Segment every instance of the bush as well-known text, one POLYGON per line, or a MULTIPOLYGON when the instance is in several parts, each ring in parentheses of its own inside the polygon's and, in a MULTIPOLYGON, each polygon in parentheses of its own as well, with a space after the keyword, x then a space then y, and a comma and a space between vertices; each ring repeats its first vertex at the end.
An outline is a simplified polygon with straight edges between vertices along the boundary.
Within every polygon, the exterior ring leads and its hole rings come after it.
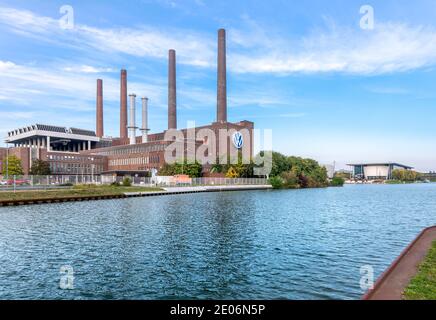
POLYGON ((230 167, 227 172, 225 176, 227 177, 225 178, 238 178, 238 174, 234 168, 232 167, 230 167))
POLYGON ((416 181, 420 178, 420 174, 417 172, 412 170, 398 169, 394 169, 392 172, 392 176, 394 179, 395 180, 401 181, 412 182, 416 181))
POLYGON ((51 171, 49 163, 46 161, 45 161, 37 159, 33 162, 30 172, 31 175, 51 175, 51 171))
POLYGON ((340 187, 344 185, 345 181, 345 179, 341 177, 337 176, 336 176, 331 180, 330 185, 331 186, 336 187, 340 187))
POLYGON ((130 187, 132 184, 132 180, 130 178, 126 177, 123 179, 122 185, 125 187, 130 187))
POLYGON ((109 185, 116 187, 120 186, 120 183, 115 181, 116 182, 113 182, 109 185))
POLYGON ((290 171, 280 174, 282 175, 280 176, 283 182, 283 187, 291 189, 295 189, 300 187, 299 182, 299 180, 297 176, 294 172, 290 171))
POLYGON ((283 188, 284 184, 283 179, 280 177, 271 177, 269 180, 269 182, 272 186, 275 189, 279 189, 283 188))
POLYGON ((202 173, 202 165, 198 162, 193 163, 189 163, 188 164, 186 160, 183 162, 179 162, 172 164, 166 164, 159 170, 158 175, 161 176, 172 176, 182 174, 187 175, 192 178, 196 178, 201 177, 202 173))
POLYGON ((270 179, 271 184, 275 184, 278 188, 315 188, 326 187, 329 185, 326 167, 320 166, 318 162, 312 159, 306 159, 299 157, 290 156, 290 157, 284 155, 276 152, 272 152, 272 164, 271 177, 278 177, 280 178, 270 179))

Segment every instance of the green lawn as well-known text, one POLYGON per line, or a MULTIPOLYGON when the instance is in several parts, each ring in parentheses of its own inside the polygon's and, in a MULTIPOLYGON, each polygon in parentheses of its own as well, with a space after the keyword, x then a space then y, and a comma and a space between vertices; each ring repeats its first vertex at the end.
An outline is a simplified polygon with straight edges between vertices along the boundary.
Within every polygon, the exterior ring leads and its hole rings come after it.
POLYGON ((408 300, 436 300, 436 240, 432 246, 427 256, 424 260, 419 267, 418 273, 411 281, 404 293, 404 298, 408 300))
POLYGON ((92 196, 115 195, 119 195, 128 192, 140 192, 163 191, 159 188, 139 187, 108 186, 77 186, 67 189, 55 189, 31 191, 17 191, 16 193, 12 192, 0 192, 0 201, 5 200, 21 200, 44 199, 57 199, 74 196, 92 196))

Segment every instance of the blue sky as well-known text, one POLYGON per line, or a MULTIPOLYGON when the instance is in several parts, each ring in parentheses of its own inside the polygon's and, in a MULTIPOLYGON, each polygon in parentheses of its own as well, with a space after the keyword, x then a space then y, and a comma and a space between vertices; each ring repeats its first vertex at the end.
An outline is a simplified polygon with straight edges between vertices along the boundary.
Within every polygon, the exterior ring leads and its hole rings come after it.
POLYGON ((1 1, 0 6, 0 133, 3 137, 9 129, 34 123, 44 123, 95 129, 95 79, 104 79, 105 134, 112 136, 118 135, 119 101, 119 69, 128 69, 129 92, 150 97, 149 120, 152 133, 166 128, 167 88, 167 49, 177 49, 178 105, 179 127, 185 127, 188 120, 195 120, 198 125, 213 122, 216 114, 216 34, 218 28, 226 28, 228 39, 228 69, 229 121, 252 120, 258 129, 273 129, 273 148, 287 154, 314 158, 323 163, 336 162, 339 168, 349 162, 394 161, 411 165, 420 170, 436 170, 435 126, 436 118, 436 2, 431 0, 405 1, 398 0, 366 1, 335 0, 277 1, 140 0, 132 1, 1 1), (374 7, 375 25, 373 30, 361 30, 359 23, 361 18, 360 7, 366 3, 374 7), (74 8, 74 28, 68 31, 59 27, 60 7, 67 4, 74 8))

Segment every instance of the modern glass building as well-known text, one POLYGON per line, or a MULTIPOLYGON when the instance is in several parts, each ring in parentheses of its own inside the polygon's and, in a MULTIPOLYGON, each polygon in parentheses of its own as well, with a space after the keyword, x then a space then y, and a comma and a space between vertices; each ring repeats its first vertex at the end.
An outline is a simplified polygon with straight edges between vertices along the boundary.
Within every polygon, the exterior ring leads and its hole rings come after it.
POLYGON ((400 169, 409 170, 413 169, 413 167, 408 166, 397 163, 363 163, 359 164, 347 164, 352 167, 352 178, 364 180, 392 180, 392 171, 396 169, 400 169))

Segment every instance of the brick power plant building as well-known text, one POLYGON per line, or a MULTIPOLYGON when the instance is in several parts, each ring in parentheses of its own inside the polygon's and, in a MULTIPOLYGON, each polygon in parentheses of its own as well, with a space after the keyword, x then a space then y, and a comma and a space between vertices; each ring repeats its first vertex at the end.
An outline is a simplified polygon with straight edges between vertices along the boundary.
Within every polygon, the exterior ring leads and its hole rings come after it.
MULTIPOLYGON (((121 70, 120 85, 120 135, 116 138, 105 138, 103 122, 103 80, 97 79, 96 115, 96 131, 37 124, 9 131, 5 143, 14 145, 10 149, 0 148, 0 158, 3 162, 7 154, 17 156, 21 161, 25 175, 29 173, 35 158, 49 162, 52 175, 101 174, 116 175, 120 176, 127 175, 146 176, 153 169, 159 170, 165 163, 164 154, 166 147, 175 141, 164 138, 166 131, 158 133, 149 134, 148 119, 148 98, 142 97, 142 118, 141 135, 137 136, 138 128, 135 121, 136 95, 132 94, 128 95, 127 76, 127 70, 121 70), (130 117, 128 117, 128 99, 130 103, 130 117)), ((216 121, 208 125, 195 128, 196 132, 201 129, 211 129, 217 138, 216 145, 219 145, 219 129, 225 129, 235 132, 242 132, 244 143, 244 148, 252 157, 252 134, 254 127, 254 123, 246 120, 236 123, 227 122, 226 51, 226 37, 224 29, 219 29, 218 34, 217 93, 217 114, 216 121)), ((168 83, 168 130, 177 129, 176 70, 176 54, 175 50, 169 50, 168 83)), ((208 143, 207 138, 199 142, 196 138, 194 144, 196 148, 208 143)), ((225 152, 229 153, 229 148, 237 148, 231 144, 231 136, 226 136, 228 146, 225 152)), ((182 129, 184 143, 188 141, 188 129, 182 129)), ((224 151, 217 148, 217 159, 224 151)))

